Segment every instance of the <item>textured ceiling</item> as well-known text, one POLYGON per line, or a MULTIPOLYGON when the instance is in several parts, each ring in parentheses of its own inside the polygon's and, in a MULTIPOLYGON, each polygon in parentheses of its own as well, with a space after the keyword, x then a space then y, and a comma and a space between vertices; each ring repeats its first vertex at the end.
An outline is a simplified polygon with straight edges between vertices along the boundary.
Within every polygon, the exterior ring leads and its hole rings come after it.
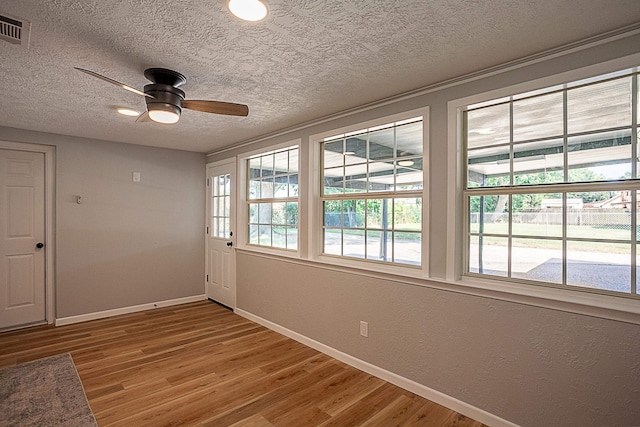
POLYGON ((203 152, 207 152, 320 117, 539 52, 635 23, 640 19, 640 1, 634 0, 309 0, 267 0, 270 12, 266 20, 256 23, 242 22, 228 12, 225 0, 1 0, 0 13, 16 16, 33 22, 29 49, 0 41, 0 126, 203 152), (74 66, 90 69, 140 89, 148 82, 141 73, 147 67, 163 67, 178 70, 189 79, 183 87, 188 99, 208 99, 249 104, 250 112, 247 118, 213 115, 185 109, 178 124, 135 123, 135 119, 119 116, 113 109, 119 105, 145 109, 143 98, 74 70, 74 66))

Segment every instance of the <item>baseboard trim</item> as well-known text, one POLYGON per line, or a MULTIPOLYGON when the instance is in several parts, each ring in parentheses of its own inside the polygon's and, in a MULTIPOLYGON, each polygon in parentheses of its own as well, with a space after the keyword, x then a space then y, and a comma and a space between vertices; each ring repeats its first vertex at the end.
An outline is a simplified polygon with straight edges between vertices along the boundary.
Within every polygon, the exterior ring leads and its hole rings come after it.
POLYGON ((205 294, 192 296, 143 304, 98 312, 90 313, 74 316, 60 318, 56 319, 55 324, 56 326, 60 326, 105 318, 120 315, 155 309, 156 308, 166 307, 200 301, 208 299, 205 294))
POLYGON ((488 412, 421 384, 352 356, 277 324, 246 311, 237 308, 233 311, 239 315, 297 341, 347 364, 400 387, 484 424, 496 427, 518 427, 517 425, 488 412))

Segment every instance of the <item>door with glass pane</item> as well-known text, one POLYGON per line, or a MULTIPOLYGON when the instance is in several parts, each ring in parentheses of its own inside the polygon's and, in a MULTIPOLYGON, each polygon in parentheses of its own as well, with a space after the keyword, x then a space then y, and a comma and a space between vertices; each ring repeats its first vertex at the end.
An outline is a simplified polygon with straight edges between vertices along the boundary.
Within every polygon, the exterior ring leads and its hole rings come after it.
POLYGON ((207 206, 206 283, 206 294, 208 298, 234 309, 236 300, 235 277, 235 254, 234 247, 235 213, 235 162, 207 165, 207 206))

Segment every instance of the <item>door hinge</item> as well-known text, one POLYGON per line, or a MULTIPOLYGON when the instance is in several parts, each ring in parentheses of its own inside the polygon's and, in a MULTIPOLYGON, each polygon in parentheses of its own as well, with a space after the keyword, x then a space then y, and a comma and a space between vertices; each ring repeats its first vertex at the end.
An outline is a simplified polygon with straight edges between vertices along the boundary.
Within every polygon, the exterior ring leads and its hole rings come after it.
POLYGON ((210 178, 207 178, 206 181, 206 186, 208 187, 210 184, 210 178))
POLYGON ((209 281, 209 277, 207 273, 206 275, 206 281, 208 284, 209 281))
POLYGON ((210 227, 206 226, 206 233, 208 236, 209 232, 209 228, 210 227))

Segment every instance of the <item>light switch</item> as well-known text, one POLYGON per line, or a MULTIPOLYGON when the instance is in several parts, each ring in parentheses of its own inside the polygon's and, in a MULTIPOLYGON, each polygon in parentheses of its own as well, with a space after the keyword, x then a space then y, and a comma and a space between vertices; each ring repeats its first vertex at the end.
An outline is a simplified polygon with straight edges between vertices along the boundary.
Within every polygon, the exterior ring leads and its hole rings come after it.
POLYGON ((133 172, 132 178, 133 180, 133 182, 140 182, 141 180, 141 173, 139 172, 133 172))
POLYGON ((368 337, 368 322, 362 321, 360 321, 360 335, 363 337, 368 337))

